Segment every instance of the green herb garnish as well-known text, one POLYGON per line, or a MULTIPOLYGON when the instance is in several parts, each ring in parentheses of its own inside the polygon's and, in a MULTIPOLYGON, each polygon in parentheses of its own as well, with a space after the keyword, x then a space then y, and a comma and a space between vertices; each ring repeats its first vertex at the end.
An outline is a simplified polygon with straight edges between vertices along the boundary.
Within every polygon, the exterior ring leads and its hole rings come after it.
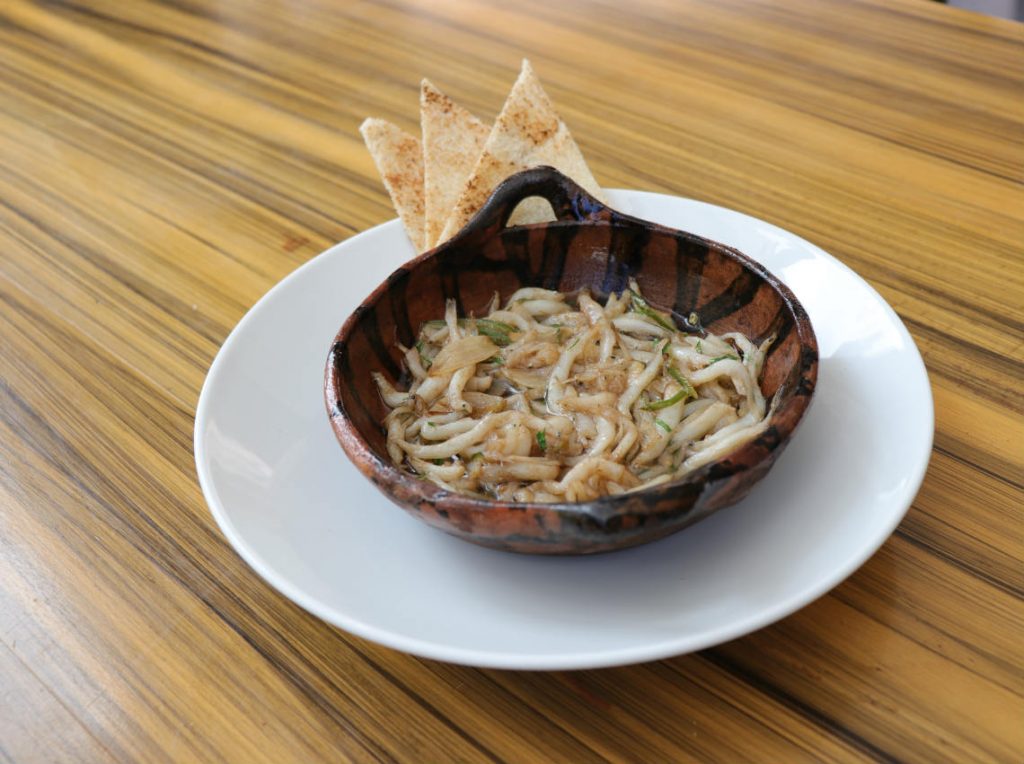
POLYGON ((484 363, 489 363, 498 366, 504 366, 504 360, 499 356, 492 356, 484 361, 484 363))
POLYGON ((567 349, 571 350, 573 348, 579 343, 581 337, 577 337, 575 341, 569 345, 567 349))
POLYGON ((547 449, 546 432, 543 430, 536 433, 536 439, 538 444, 542 451, 546 451, 547 449))
POLYGON ((476 322, 478 329, 481 324, 485 324, 505 333, 510 333, 518 331, 517 327, 494 319, 483 318, 481 319, 477 319, 476 322))
POLYGON ((655 419, 655 424, 667 433, 671 432, 672 428, 669 424, 659 418, 655 419))
POLYGON ((425 369, 429 369, 432 365, 432 361, 424 356, 424 344, 422 340, 418 340, 415 345, 415 349, 416 349, 420 357, 420 361, 425 369))
POLYGON ((698 353, 702 353, 702 344, 701 340, 698 340, 695 348, 698 353))
POLYGON ((511 341, 509 335, 512 332, 517 331, 515 327, 505 323, 488 319, 478 319, 476 322, 476 328, 479 334, 484 335, 491 339, 494 343, 500 347, 507 346, 511 341))
POLYGON ((437 427, 437 425, 435 422, 427 421, 426 424, 427 426, 432 427, 437 427))
POLYGON ((631 306, 634 311, 649 318, 662 327, 674 332, 678 330, 676 326, 662 314, 654 309, 641 297, 635 293, 631 293, 631 306))
POLYGON ((698 397, 696 392, 689 381, 672 365, 667 365, 667 372, 681 387, 686 396, 696 398, 698 397))
POLYGON ((440 458, 436 458, 432 460, 432 464, 439 466, 443 465, 445 462, 445 460, 440 458))
POLYGON ((687 395, 686 390, 681 390, 669 398, 650 402, 641 407, 646 410, 658 410, 669 407, 685 399, 687 395))
POLYGON ((724 360, 740 360, 739 356, 732 354, 726 354, 714 358, 709 361, 707 365, 709 366, 717 362, 724 360))

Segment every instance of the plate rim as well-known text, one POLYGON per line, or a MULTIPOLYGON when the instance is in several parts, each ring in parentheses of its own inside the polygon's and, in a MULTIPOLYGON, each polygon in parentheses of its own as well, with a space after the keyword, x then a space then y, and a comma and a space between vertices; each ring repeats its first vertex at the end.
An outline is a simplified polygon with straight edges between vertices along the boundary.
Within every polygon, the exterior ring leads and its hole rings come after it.
POLYGON ((208 369, 195 408, 193 447, 198 481, 211 515, 235 552, 272 588, 320 619, 348 633, 392 649, 433 660, 483 668, 522 670, 577 670, 629 665, 682 655, 730 641, 777 622, 820 598, 848 578, 879 550, 903 520, 918 493, 929 465, 934 443, 934 402, 929 377, 921 353, 900 317, 871 284, 831 254, 798 235, 769 222, 736 210, 697 199, 653 191, 614 188, 606 189, 612 196, 647 197, 694 203, 739 216, 746 225, 768 226, 794 239, 862 283, 904 339, 923 380, 927 418, 926 448, 897 503, 902 507, 880 529, 875 537, 841 566, 762 611, 754 612, 729 624, 637 646, 564 654, 495 652, 447 645, 394 632, 343 613, 310 595, 273 569, 245 540, 230 518, 219 496, 210 469, 204 437, 215 380, 232 349, 257 314, 265 310, 277 295, 308 271, 320 266, 339 249, 360 238, 388 227, 401 226, 397 218, 379 223, 327 248, 280 279, 250 307, 225 338, 208 369))

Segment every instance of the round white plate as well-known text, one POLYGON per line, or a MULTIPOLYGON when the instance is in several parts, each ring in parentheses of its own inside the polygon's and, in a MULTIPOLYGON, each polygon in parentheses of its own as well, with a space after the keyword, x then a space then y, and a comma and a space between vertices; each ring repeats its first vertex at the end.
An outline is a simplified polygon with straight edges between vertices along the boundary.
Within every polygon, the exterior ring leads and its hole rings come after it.
POLYGON ((635 215, 731 245, 764 264, 796 293, 811 317, 822 352, 818 388, 806 417, 774 469, 744 501, 666 539, 642 547, 589 557, 532 557, 479 548, 434 530, 389 503, 351 466, 332 434, 322 397, 323 370, 329 347, 343 320, 392 270, 414 254, 397 219, 330 248, 280 282, 250 310, 227 339, 209 371, 196 413, 195 450, 199 480, 213 515, 234 548, 269 583, 316 616, 364 638, 428 658, 479 666, 521 669, 576 669, 636 663, 697 650, 743 635, 786 616, 834 587, 874 553, 901 520, 919 488, 931 452, 933 412, 929 383, 919 352, 898 317, 870 286, 827 253, 784 230, 736 212, 688 199, 631 191, 611 191, 612 204, 635 215))

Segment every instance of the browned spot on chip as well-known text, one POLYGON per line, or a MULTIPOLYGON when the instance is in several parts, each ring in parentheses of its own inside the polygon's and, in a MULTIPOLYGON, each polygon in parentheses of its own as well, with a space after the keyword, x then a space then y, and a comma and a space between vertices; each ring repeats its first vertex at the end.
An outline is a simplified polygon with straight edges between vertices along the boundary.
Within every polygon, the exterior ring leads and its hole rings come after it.
POLYGON ((366 119, 360 128, 362 134, 396 210, 416 251, 424 250, 424 202, 423 159, 420 141, 393 124, 381 119, 366 119))
MULTIPOLYGON (((560 120, 528 61, 524 60, 522 69, 485 144, 471 175, 464 183, 459 199, 446 221, 438 241, 442 242, 454 235, 479 210, 495 187, 510 174, 539 165, 550 165, 560 170, 602 200, 603 195, 564 123, 560 120)), ((540 222, 552 219, 550 204, 537 199, 527 199, 517 209, 509 222, 516 224, 540 222)))

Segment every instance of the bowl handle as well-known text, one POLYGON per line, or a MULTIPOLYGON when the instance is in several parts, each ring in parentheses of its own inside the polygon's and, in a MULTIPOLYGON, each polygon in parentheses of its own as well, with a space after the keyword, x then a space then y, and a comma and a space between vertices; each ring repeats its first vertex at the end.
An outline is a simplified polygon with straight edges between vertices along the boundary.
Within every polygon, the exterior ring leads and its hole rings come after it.
POLYGON ((550 166, 539 166, 512 175, 499 184, 479 211, 461 232, 466 235, 495 226, 500 229, 504 228, 516 207, 526 198, 537 196, 547 200, 551 205, 557 219, 563 221, 608 220, 614 215, 613 211, 587 192, 569 177, 550 166))

